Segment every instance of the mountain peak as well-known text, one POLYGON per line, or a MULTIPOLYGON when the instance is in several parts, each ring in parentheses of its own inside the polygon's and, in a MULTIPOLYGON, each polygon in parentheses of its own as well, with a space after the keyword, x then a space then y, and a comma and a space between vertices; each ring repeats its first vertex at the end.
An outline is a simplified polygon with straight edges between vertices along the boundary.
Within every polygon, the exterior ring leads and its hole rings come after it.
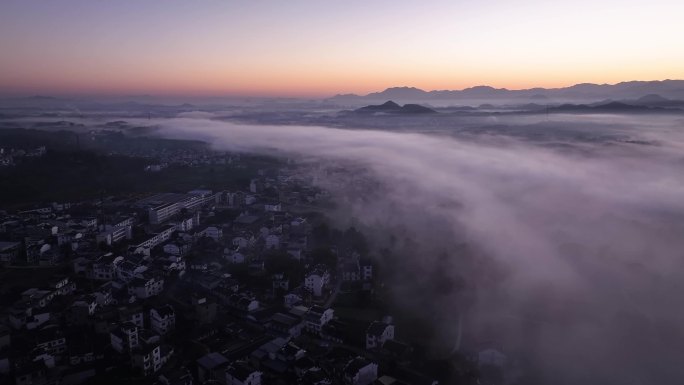
POLYGON ((401 108, 400 105, 391 100, 388 101, 380 105, 382 107, 386 109, 392 109, 401 108))

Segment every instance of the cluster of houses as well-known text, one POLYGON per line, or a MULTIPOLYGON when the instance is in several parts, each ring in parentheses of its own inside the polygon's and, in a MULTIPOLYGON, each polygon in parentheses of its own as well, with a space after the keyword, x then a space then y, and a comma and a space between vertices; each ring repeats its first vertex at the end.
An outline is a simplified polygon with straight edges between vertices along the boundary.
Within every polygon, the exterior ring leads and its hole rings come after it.
POLYGON ((45 145, 33 148, 26 149, 18 148, 4 148, 0 147, 0 167, 7 167, 16 165, 17 161, 23 158, 40 157, 44 156, 47 153, 45 145))
MULTIPOLYGON (((162 193, 144 197, 98 200, 76 204, 58 203, 10 214, 0 212, 0 262, 4 267, 0 280, 14 279, 18 282, 1 287, 8 302, 3 305, 0 326, 0 381, 13 378, 15 384, 77 384, 107 376, 124 379, 136 378, 163 385, 218 384, 344 384, 355 385, 416 383, 436 384, 432 377, 411 368, 412 346, 396 340, 392 319, 351 322, 335 315, 334 300, 345 283, 357 283, 358 290, 372 290, 374 277, 373 263, 355 252, 337 253, 334 265, 312 259, 314 245, 312 219, 289 209, 301 201, 309 205, 321 197, 316 189, 296 184, 287 174, 270 177, 261 174, 250 181, 248 191, 225 191, 195 190, 184 193, 162 193), (281 258, 296 269, 276 270, 270 258, 281 258), (48 278, 23 281, 11 277, 39 277, 49 272, 48 278), (267 189, 278 196, 262 194, 267 189)), ((336 245, 326 245, 335 253, 336 245)))

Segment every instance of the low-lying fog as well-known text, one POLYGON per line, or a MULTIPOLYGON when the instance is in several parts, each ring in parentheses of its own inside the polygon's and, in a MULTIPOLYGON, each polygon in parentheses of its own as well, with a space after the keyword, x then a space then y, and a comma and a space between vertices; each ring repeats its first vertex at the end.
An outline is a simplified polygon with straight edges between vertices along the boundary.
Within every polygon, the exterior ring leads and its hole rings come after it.
POLYGON ((352 218, 365 227, 381 247, 390 247, 397 264, 405 271, 392 286, 401 303, 431 320, 440 338, 432 342, 435 347, 449 350, 456 345, 460 327, 463 331, 461 349, 476 350, 495 347, 509 356, 510 361, 527 372, 530 383, 565 384, 675 384, 684 378, 684 174, 684 125, 681 118, 662 116, 554 116, 550 122, 544 116, 510 119, 493 118, 489 124, 454 126, 420 132, 328 128, 317 126, 244 124, 215 119, 213 114, 191 113, 158 122, 162 136, 208 140, 218 149, 281 154, 306 161, 319 160, 364 170, 363 176, 381 183, 369 190, 347 188, 354 176, 317 170, 317 181, 335 194, 347 219, 352 218), (430 285, 430 280, 460 277, 465 281, 455 290, 452 285, 430 285))
MULTIPOLYGON (((316 182, 331 191, 338 204, 337 221, 359 224, 379 248, 390 248, 395 282, 389 282, 395 301, 431 324, 436 333, 428 343, 438 352, 498 349, 509 357, 508 375, 525 372, 524 384, 680 384, 684 378, 684 122, 682 115, 636 114, 615 115, 563 114, 507 114, 448 116, 346 117, 330 110, 270 111, 235 109, 180 113, 171 109, 164 115, 102 113, 68 117, 67 121, 84 124, 79 131, 104 126, 110 120, 127 120, 115 128, 154 126, 162 136, 206 140, 218 149, 280 155, 299 160, 305 170, 314 174, 316 182), (341 166, 349 172, 330 172, 329 165, 341 166)), ((7 126, 30 124, 54 117, 13 118, 8 115, 2 122, 7 126)))

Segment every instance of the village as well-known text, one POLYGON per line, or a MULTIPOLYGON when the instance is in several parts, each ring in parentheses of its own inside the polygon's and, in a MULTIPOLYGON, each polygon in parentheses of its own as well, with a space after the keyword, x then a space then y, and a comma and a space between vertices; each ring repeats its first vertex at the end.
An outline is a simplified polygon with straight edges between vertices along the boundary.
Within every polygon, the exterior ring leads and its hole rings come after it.
MULTIPOLYGON (((16 384, 149 383, 168 385, 213 384, 351 384, 438 384, 437 377, 412 343, 401 339, 391 314, 384 313, 380 272, 370 255, 363 234, 354 228, 334 229, 320 209, 328 193, 310 185, 285 166, 258 170, 242 190, 224 191, 197 189, 185 192, 160 192, 143 196, 109 196, 77 202, 58 202, 22 211, 0 211, 0 277, 2 296, 0 335, 0 379, 16 378, 16 384)), ((158 172, 166 166, 150 165, 145 171, 158 172)), ((237 156, 229 162, 241 162, 237 156)))

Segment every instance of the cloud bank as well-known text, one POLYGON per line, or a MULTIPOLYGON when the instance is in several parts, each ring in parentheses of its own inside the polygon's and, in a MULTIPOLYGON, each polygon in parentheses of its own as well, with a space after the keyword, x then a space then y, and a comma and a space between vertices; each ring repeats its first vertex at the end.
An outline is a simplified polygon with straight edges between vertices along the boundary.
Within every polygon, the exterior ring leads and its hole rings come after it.
MULTIPOLYGON (((571 142, 561 149, 506 136, 470 134, 456 138, 447 131, 442 134, 343 129, 308 126, 245 125, 211 119, 205 113, 162 121, 160 133, 168 137, 202 139, 223 150, 285 155, 356 166, 379 183, 375 191, 350 191, 354 176, 322 178, 318 181, 336 193, 348 214, 378 233, 395 235, 394 248, 407 272, 403 285, 394 290, 417 311, 429 311, 442 337, 453 338, 462 319, 468 348, 496 347, 521 360, 523 368, 534 373, 527 383, 674 384, 684 376, 684 279, 684 138, 678 128, 681 122, 654 119, 635 122, 621 132, 638 140, 626 142, 571 142), (465 290, 420 291, 433 272, 464 278, 465 290)), ((584 123, 600 132, 601 124, 590 116, 584 123)))

